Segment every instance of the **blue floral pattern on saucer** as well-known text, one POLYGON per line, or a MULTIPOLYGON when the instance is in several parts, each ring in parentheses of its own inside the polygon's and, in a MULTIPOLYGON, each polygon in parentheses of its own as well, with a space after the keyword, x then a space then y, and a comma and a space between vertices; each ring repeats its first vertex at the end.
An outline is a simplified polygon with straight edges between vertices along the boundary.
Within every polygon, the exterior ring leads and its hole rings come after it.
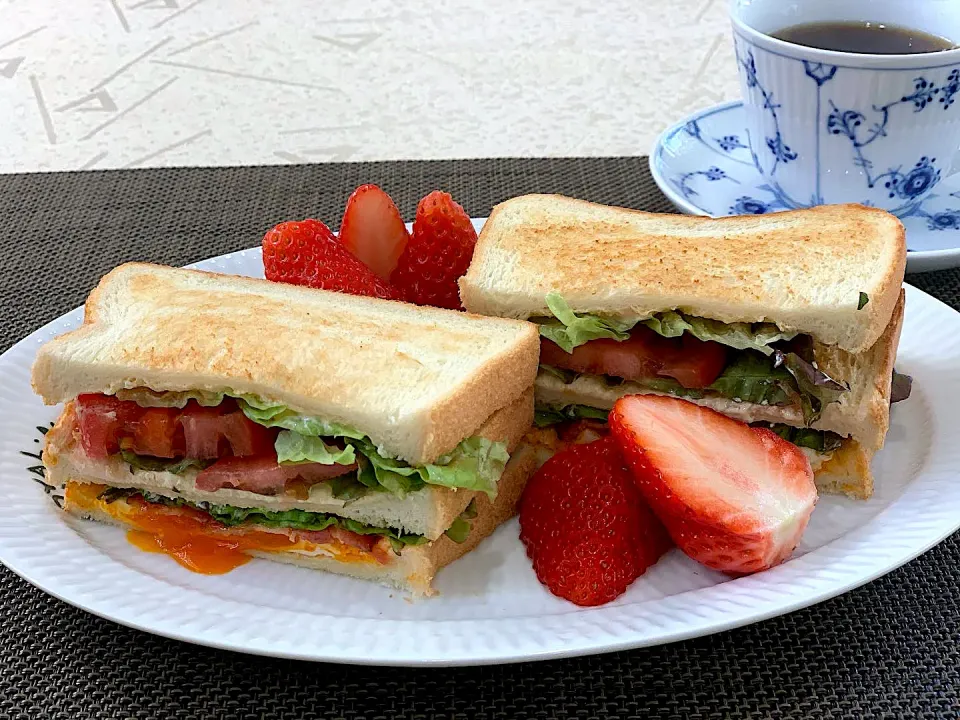
MULTIPOLYGON (((711 216, 761 214, 798 207, 777 185, 768 183, 759 172, 747 139, 745 115, 741 101, 736 101, 706 109, 668 129, 660 137, 650 157, 651 172, 663 192, 684 212, 711 216)), ((873 178, 889 195, 903 198, 905 207, 899 214, 907 230, 909 272, 960 266, 960 175, 943 178, 934 158, 921 157, 914 166, 873 178)), ((942 87, 919 87, 902 102, 949 106, 960 92, 960 78, 951 77, 950 82, 942 87)), ((863 121, 838 108, 829 108, 826 112, 837 131, 857 144, 863 121)), ((775 133, 767 139, 763 152, 773 153, 779 163, 789 163, 793 158, 789 143, 775 133)), ((830 67, 810 67, 807 74, 819 82, 829 82, 830 67)))

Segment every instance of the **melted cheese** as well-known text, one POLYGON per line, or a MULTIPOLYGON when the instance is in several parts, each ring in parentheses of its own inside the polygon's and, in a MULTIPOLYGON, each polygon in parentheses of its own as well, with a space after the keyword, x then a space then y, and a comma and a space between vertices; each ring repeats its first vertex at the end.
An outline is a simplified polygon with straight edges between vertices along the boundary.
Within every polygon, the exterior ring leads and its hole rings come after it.
POLYGON ((290 553, 305 555, 324 555, 345 563, 379 563, 373 554, 332 539, 323 543, 310 542, 293 533, 281 530, 276 532, 258 528, 225 528, 204 513, 189 507, 173 507, 157 503, 149 503, 137 497, 122 498, 108 504, 98 497, 108 486, 67 482, 64 503, 81 511, 103 513, 129 527, 126 539, 141 550, 167 554, 187 569, 204 574, 223 574, 248 562, 253 552, 290 553))

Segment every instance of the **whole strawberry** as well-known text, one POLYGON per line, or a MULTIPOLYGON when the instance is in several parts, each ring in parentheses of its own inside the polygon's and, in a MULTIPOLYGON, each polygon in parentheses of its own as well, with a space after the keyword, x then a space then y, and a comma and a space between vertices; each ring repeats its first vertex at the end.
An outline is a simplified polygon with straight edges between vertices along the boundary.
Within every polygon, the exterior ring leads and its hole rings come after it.
POLYGON ((531 478, 520 501, 520 538, 525 545, 538 578, 552 593, 581 606, 601 605, 618 597, 671 546, 664 529, 645 505, 612 439, 603 439, 592 443, 573 446, 555 455, 531 478))
POLYGON ((307 219, 299 222, 294 221, 281 223, 266 233, 262 241, 262 253, 265 275, 268 280, 353 294, 390 299, 402 299, 397 290, 376 275, 339 243, 337 239, 325 224, 315 219, 307 219))
POLYGON ((397 266, 389 280, 402 291, 410 302, 452 309, 462 309, 457 281, 465 273, 472 259, 477 236, 469 217, 450 195, 438 190, 427 195, 419 202, 414 222, 412 236, 400 258, 397 266))

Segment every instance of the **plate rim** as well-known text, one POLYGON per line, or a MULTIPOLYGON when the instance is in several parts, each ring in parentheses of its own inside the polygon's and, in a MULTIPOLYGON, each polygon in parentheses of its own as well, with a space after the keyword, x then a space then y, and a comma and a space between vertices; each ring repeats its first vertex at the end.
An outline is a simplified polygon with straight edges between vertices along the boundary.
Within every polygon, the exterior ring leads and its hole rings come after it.
MULTIPOLYGON (((334 643, 299 649, 235 641, 232 635, 216 636, 159 622, 147 614, 142 621, 98 601, 77 596, 70 584, 16 561, 17 553, 10 551, 9 533, 0 528, 0 562, 24 580, 64 602, 118 624, 181 641, 244 653, 311 661, 381 666, 464 666, 509 663, 581 656, 670 643, 729 630, 807 607, 866 584, 924 553, 960 528, 960 512, 939 520, 936 531, 927 532, 922 542, 883 561, 874 562, 868 572, 856 574, 847 573, 842 581, 819 585, 819 589, 794 596, 792 600, 783 600, 782 580, 798 573, 801 580, 811 565, 819 571, 848 570, 847 558, 836 556, 835 548, 853 542, 852 536, 883 525, 885 517, 910 498, 910 490, 930 472, 920 472, 908 489, 871 519, 830 542, 765 573, 627 605, 583 609, 537 618, 545 626, 563 629, 570 619, 590 621, 597 634, 580 636, 572 646, 559 641, 515 645, 515 650, 487 647, 478 654, 475 648, 449 648, 424 656, 414 653, 372 655, 358 646, 346 653, 334 643), (752 610, 704 616, 684 626, 643 634, 645 611, 657 612, 657 605, 676 606, 675 611, 697 610, 697 601, 704 595, 725 596, 731 589, 768 594, 759 612, 752 610), (628 629, 618 638, 595 626, 609 624, 619 630, 628 629)), ((432 625, 431 630, 461 626, 471 635, 483 632, 502 622, 504 618, 435 620, 351 619, 347 621, 380 630, 415 625, 432 625)), ((19 360, 31 360, 39 341, 66 323, 75 323, 83 316, 81 306, 45 324, 0 355, 0 369, 6 369, 19 360)), ((935 316, 947 311, 957 323, 957 313, 944 303, 910 285, 907 292, 914 298, 907 308, 926 305, 935 316)), ((202 260, 193 264, 212 269, 213 264, 256 252, 256 247, 202 260)), ((160 582, 124 565, 118 577, 135 576, 149 586, 160 582)), ((949 449, 931 441, 930 450, 949 454, 949 449)), ((172 593, 201 594, 191 588, 171 588, 172 593)), ((304 613, 283 611, 283 617, 300 618, 304 613)), ((13 388, 14 396, 30 392, 28 387, 13 388)), ((932 402, 926 402, 931 419, 937 419, 932 402)), ((508 622, 529 623, 529 618, 506 618, 508 622)), ((960 377, 954 384, 955 395, 960 401, 960 377)), ((960 488, 956 488, 956 507, 960 507, 960 488)), ((49 500, 37 490, 38 503, 49 500)), ((310 615, 317 622, 330 616, 310 615)), ((107 563, 118 567, 123 564, 107 559, 107 563)), ((937 435, 936 424, 931 431, 931 439, 937 435)))
MULTIPOLYGON (((744 106, 741 98, 714 104, 694 111, 669 126, 660 133, 655 140, 648 155, 648 167, 653 178, 658 187, 678 209, 685 214, 707 217, 714 217, 686 199, 671 186, 664 174, 661 157, 664 153, 667 140, 683 128, 687 123, 744 106)), ((957 247, 952 249, 908 251, 908 272, 919 272, 942 269, 960 266, 960 241, 957 247)))

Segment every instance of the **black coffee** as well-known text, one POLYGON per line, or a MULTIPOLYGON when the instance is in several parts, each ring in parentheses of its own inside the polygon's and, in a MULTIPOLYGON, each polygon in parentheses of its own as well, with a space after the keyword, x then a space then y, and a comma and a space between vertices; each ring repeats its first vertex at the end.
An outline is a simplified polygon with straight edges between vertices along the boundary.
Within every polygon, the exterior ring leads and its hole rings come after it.
POLYGON ((827 50, 855 53, 882 54, 909 54, 938 52, 956 48, 956 44, 945 38, 922 31, 891 24, 853 21, 849 22, 826 22, 799 24, 771 33, 774 38, 801 45, 827 50))

